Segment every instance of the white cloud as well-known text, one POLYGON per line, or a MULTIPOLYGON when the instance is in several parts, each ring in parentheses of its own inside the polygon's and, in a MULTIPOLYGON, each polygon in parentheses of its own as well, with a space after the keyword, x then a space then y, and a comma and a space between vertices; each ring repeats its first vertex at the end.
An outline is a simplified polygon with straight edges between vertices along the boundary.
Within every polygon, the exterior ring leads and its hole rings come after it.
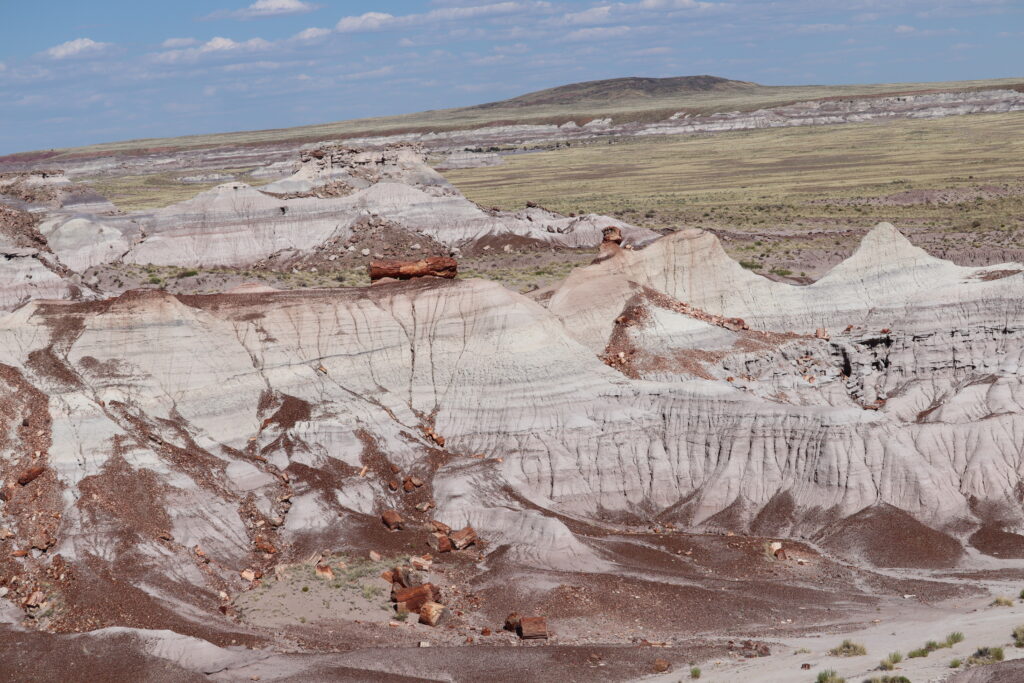
POLYGON ((336 30, 343 33, 375 31, 385 28, 397 22, 398 18, 390 14, 374 12, 369 12, 359 16, 351 16, 342 18, 336 25, 336 30))
POLYGON ((63 59, 91 54, 97 54, 102 52, 111 46, 109 43, 96 42, 88 38, 78 38, 50 48, 45 51, 47 55, 53 59, 63 59))
POLYGON ((161 47, 171 49, 190 47, 199 43, 199 41, 193 38, 170 38, 162 42, 161 47))
POLYGON ((552 8, 550 2, 533 1, 527 2, 508 1, 483 5, 438 8, 425 13, 396 16, 387 13, 370 12, 357 16, 344 17, 336 24, 336 30, 342 33, 367 32, 416 26, 427 24, 541 11, 548 11, 552 8))
POLYGON ((308 28, 300 32, 293 37, 293 40, 304 41, 313 41, 331 34, 331 30, 323 28, 311 27, 313 28, 308 28))
POLYGON ((894 32, 900 34, 907 34, 915 32, 917 30, 913 27, 908 25, 900 25, 894 28, 894 32))
POLYGON ((215 37, 197 47, 167 51, 153 56, 154 61, 169 64, 194 61, 207 54, 262 51, 271 48, 273 44, 261 38, 254 38, 240 42, 224 37, 215 37))
POLYGON ((628 33, 632 30, 630 26, 618 26, 614 27, 590 28, 576 30, 571 32, 565 36, 564 40, 572 42, 577 42, 595 40, 601 40, 624 35, 628 33))
POLYGON ((2 62, 0 62, 0 72, 4 72, 7 68, 6 64, 2 62))
POLYGON ((222 10, 208 15, 205 19, 220 19, 224 18, 247 19, 293 14, 307 13, 318 9, 317 5, 301 0, 258 0, 244 9, 233 11, 222 10))

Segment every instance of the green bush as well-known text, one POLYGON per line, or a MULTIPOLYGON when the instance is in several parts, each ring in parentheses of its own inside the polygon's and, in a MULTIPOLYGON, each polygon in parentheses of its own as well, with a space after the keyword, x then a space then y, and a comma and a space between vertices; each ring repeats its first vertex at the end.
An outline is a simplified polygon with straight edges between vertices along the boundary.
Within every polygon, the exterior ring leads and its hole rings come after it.
POLYGON ((699 679, 701 676, 701 669, 698 667, 692 667, 690 670, 690 678, 695 679, 699 679))
POLYGON ((945 647, 951 647, 956 644, 962 642, 965 638, 964 634, 958 631, 956 632, 952 632, 947 635, 945 642, 945 647))
POLYGON ((958 658, 954 658, 954 659, 950 661, 949 666, 951 668, 959 668, 962 664, 962 660, 958 658))
POLYGON ((1012 634, 1014 639, 1014 643, 1016 647, 1024 647, 1024 625, 1020 625, 1013 629, 1012 634))

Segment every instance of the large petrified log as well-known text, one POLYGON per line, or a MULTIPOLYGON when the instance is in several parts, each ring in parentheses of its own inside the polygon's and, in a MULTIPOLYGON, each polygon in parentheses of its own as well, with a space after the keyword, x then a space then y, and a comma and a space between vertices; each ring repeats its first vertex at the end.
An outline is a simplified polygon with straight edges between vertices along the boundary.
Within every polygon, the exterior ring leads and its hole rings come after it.
POLYGON ((371 281, 375 281, 385 278, 404 280, 420 277, 430 276, 453 279, 457 276, 457 263, 454 259, 447 257, 430 257, 417 261, 372 261, 368 268, 371 281))

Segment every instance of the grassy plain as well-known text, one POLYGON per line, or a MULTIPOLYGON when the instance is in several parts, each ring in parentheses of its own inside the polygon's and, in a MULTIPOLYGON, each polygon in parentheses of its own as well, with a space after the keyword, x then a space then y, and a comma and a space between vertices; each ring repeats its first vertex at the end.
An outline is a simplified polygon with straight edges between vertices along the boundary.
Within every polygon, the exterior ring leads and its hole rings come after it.
POLYGON ((935 251, 980 250, 977 259, 988 260, 988 252, 1019 249, 1024 216, 1024 113, 970 115, 938 119, 757 130, 694 136, 606 139, 556 150, 508 156, 500 166, 447 171, 445 175, 471 199, 483 205, 512 209, 531 201, 561 213, 597 212, 613 215, 653 228, 697 227, 715 229, 731 239, 726 248, 755 267, 815 273, 847 253, 861 233, 876 222, 889 220, 935 251))
POLYGON ((630 98, 597 98, 523 106, 511 101, 489 105, 430 111, 405 115, 354 120, 282 129, 122 141, 71 149, 54 150, 39 158, 59 163, 62 158, 180 149, 194 149, 228 145, 269 144, 302 141, 316 141, 358 136, 411 132, 456 130, 501 124, 585 122, 598 118, 611 117, 617 122, 662 119, 675 112, 706 113, 726 111, 745 111, 799 101, 831 97, 864 96, 942 90, 960 90, 1020 86, 1021 78, 937 83, 910 83, 822 86, 765 86, 754 84, 708 91, 682 92, 678 94, 630 98))

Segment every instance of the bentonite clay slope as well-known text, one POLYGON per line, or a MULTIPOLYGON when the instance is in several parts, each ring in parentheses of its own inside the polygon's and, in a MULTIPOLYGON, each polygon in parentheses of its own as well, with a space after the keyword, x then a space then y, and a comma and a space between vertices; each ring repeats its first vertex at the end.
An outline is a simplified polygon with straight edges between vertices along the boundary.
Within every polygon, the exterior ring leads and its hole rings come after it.
POLYGON ((1021 275, 953 267, 899 247, 893 231, 882 227, 856 256, 821 283, 820 296, 836 296, 836 310, 828 313, 810 297, 801 311, 797 294, 717 260, 706 236, 689 234, 659 241, 640 254, 621 254, 570 277, 561 300, 599 273, 609 288, 583 303, 603 310, 619 284, 632 292, 625 305, 609 310, 614 333, 637 346, 603 357, 579 340, 572 320, 491 282, 423 280, 361 289, 178 297, 161 292, 133 293, 99 302, 33 302, 0 318, 0 476, 3 482, 0 571, 21 578, 10 598, 30 600, 32 584, 43 582, 67 605, 42 620, 56 629, 160 623, 202 635, 220 590, 240 590, 242 569, 271 571, 274 551, 302 557, 378 528, 380 512, 397 507, 411 526, 435 518, 456 528, 470 522, 502 560, 523 567, 599 572, 615 569, 615 557, 573 531, 574 525, 657 519, 694 528, 814 535, 825 545, 881 565, 953 566, 975 530, 1012 535, 1021 528, 1021 349, 1021 275), (832 322, 890 319, 889 327, 810 335, 755 329, 824 315, 832 322), (688 346, 689 351, 712 345, 727 352, 696 374, 687 365, 644 368, 641 358, 688 346), (389 488, 393 466, 426 482, 409 495, 389 488), (727 317, 759 301, 765 312, 745 326, 727 317), (919 283, 904 299, 890 295, 878 282, 919 283), (906 557, 891 553, 891 547, 918 548, 900 534, 933 540, 906 557), (119 621, 110 618, 108 594, 114 590, 125 607, 119 621), (685 244, 706 245, 698 268, 685 244), (876 253, 880 241, 899 268, 876 253), (738 287, 769 291, 740 296, 738 287))

